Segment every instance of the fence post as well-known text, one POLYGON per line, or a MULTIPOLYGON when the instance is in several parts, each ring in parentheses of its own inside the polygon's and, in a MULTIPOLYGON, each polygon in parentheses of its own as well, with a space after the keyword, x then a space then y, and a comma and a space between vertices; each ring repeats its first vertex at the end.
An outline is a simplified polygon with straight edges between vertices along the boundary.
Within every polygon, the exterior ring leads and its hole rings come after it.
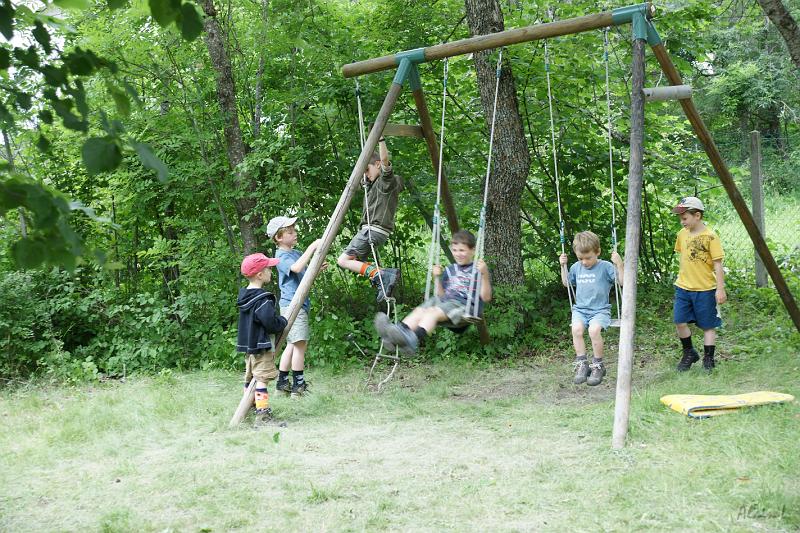
MULTIPOLYGON (((750 132, 750 161, 752 212, 755 223, 760 233, 765 237, 765 222, 764 211, 763 182, 761 160, 761 147, 760 134, 758 130, 750 132)), ((755 263, 756 287, 766 287, 768 284, 767 271, 757 251, 754 251, 755 263)))

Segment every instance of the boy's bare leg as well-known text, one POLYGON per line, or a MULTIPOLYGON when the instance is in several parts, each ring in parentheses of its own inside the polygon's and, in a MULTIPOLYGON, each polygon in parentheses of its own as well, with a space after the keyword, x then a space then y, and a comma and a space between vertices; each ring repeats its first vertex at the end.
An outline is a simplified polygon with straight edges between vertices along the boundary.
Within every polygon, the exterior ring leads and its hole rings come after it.
POLYGON ((443 322, 448 320, 447 315, 438 307, 432 307, 428 308, 425 308, 419 321, 418 326, 424 329, 430 334, 434 331, 439 322, 443 322))
POLYGON ((572 335, 574 348, 577 356, 582 356, 586 355, 586 347, 584 337, 584 325, 579 322, 572 322, 571 329, 572 335))
POLYGON ((358 274, 360 274, 362 270, 364 263, 356 259, 352 256, 345 254, 341 254, 337 260, 338 266, 342 268, 358 274))
POLYGON ((298 341, 294 343, 294 350, 291 357, 290 365, 292 371, 302 371, 304 368, 304 359, 307 347, 307 341, 303 340, 304 341, 298 341))
POLYGON ((431 308, 416 307, 410 314, 405 317, 402 321, 409 329, 413 331, 419 326, 421 321, 425 315, 426 310, 431 308))
POLYGON ((715 345, 716 341, 716 329, 709 329, 707 330, 703 330, 704 340, 704 346, 711 346, 715 345))
POLYGON ((291 343, 287 343, 285 348, 282 353, 281 358, 279 364, 279 370, 282 372, 288 372, 292 366, 294 350, 295 350, 295 344, 291 343))
MULTIPOLYGON (((589 335, 592 345, 594 359, 602 359, 604 350, 604 342, 602 336, 602 329, 599 325, 595 324, 590 324, 589 329, 589 335)), ((583 341, 583 337, 581 334, 581 338, 583 341)))
POLYGON ((687 323, 677 323, 676 328, 677 334, 679 338, 686 338, 691 336, 691 331, 687 323))

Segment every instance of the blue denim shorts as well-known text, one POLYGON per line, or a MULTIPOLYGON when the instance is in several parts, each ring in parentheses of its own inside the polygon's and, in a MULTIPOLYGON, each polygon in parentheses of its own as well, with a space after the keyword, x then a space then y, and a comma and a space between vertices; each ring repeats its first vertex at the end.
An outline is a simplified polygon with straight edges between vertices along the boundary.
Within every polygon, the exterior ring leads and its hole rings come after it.
POLYGON ((608 328, 611 322, 611 317, 610 310, 607 309, 599 311, 590 311, 580 310, 574 307, 572 308, 572 323, 582 323, 586 329, 592 324, 597 324, 604 330, 608 328))
POLYGON ((695 323, 700 329, 707 330, 717 328, 723 324, 718 312, 715 295, 715 289, 704 291, 689 291, 676 286, 673 313, 673 320, 675 324, 688 323, 695 323))

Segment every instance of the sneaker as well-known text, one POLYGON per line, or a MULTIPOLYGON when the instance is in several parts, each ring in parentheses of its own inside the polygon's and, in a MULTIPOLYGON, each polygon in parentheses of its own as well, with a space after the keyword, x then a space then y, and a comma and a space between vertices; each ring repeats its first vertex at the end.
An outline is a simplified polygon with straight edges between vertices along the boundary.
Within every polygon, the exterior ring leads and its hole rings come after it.
POLYGON ((392 344, 400 348, 401 352, 408 355, 414 355, 417 351, 419 340, 415 333, 406 327, 398 325, 394 325, 390 327, 388 334, 388 338, 392 344))
POLYGON ((677 371, 681 372, 689 370, 692 365, 699 360, 699 355, 695 349, 691 349, 690 351, 684 351, 680 361, 676 367, 677 371))
POLYGON ((702 363, 703 367, 707 372, 712 372, 715 367, 715 361, 714 356, 710 356, 704 355, 702 363))
POLYGON ((300 397, 304 395, 308 392, 309 387, 308 386, 308 382, 304 381, 301 385, 294 384, 291 388, 291 397, 294 398, 300 397))
POLYGON ((284 392, 282 393, 290 394, 292 389, 291 385, 288 379, 283 379, 285 380, 278 380, 276 386, 277 391, 284 392))
POLYGON ((602 380, 606 373, 606 369, 602 361, 597 362, 589 364, 590 373, 586 380, 586 384, 590 386, 595 386, 600 384, 602 380))
POLYGON ((381 312, 376 314, 374 321, 375 328, 383 343, 383 347, 390 352, 395 352, 396 346, 389 337, 389 331, 393 325, 386 314, 381 312))
POLYGON ((372 285, 376 287, 377 293, 376 299, 377 303, 381 303, 392 296, 393 290, 400 277, 400 270, 393 268, 381 269, 379 276, 378 273, 372 277, 371 280, 372 285), (381 286, 381 281, 382 279, 383 286, 381 286))
POLYGON ((255 429, 256 428, 271 426, 283 427, 287 427, 287 423, 279 420, 275 418, 270 407, 265 409, 256 410, 254 425, 255 429))
POLYGON ((574 384, 581 384, 587 381, 590 371, 589 365, 587 359, 581 359, 573 362, 573 366, 575 371, 575 375, 573 381, 574 384))

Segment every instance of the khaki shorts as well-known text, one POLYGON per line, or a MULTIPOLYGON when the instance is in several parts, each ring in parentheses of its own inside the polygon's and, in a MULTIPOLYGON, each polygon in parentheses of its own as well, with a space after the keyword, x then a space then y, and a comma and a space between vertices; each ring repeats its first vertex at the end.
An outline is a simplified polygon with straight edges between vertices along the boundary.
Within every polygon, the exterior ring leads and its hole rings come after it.
POLYGON ((263 351, 253 354, 246 354, 245 384, 249 382, 254 378, 258 381, 266 383, 274 379, 278 376, 278 371, 275 362, 275 351, 263 351))
MULTIPOLYGON (((293 344, 300 341, 308 341, 310 337, 309 318, 308 312, 304 309, 301 309, 298 314, 287 336, 287 343, 293 344)), ((289 306, 281 310, 281 316, 288 319, 289 313, 289 306)))
POLYGON ((423 308, 437 307, 443 311, 448 318, 450 323, 456 326, 461 325, 463 318, 466 313, 466 304, 454 299, 446 300, 441 300, 437 297, 431 297, 419 306, 423 308))
POLYGON ((388 239, 388 234, 377 231, 373 228, 371 231, 367 226, 363 226, 352 239, 345 249, 344 253, 349 256, 354 257, 360 261, 364 261, 371 256, 371 250, 369 242, 370 232, 372 238, 372 242, 376 249, 384 244, 388 239))

